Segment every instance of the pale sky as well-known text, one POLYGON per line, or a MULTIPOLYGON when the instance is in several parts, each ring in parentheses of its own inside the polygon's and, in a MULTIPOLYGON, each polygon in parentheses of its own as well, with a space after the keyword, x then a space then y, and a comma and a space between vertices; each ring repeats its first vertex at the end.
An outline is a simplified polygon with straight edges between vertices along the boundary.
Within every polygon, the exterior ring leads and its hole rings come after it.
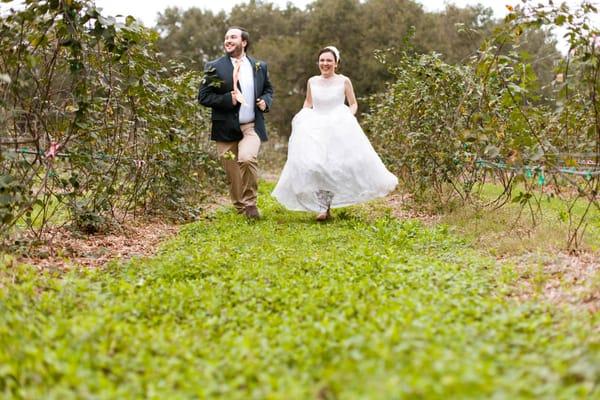
MULTIPOLYGON (((216 12, 223 10, 228 12, 234 5, 247 3, 247 0, 164 0, 160 1, 150 0, 96 0, 96 6, 102 8, 104 15, 131 15, 142 21, 145 24, 151 26, 155 24, 157 14, 168 7, 175 6, 185 9, 195 7, 216 12)), ((516 4, 520 0, 416 0, 421 3, 426 11, 444 10, 446 2, 462 6, 480 3, 493 9, 497 17, 503 17, 506 13, 505 4, 516 4)), ((281 7, 285 7, 288 2, 299 8, 303 9, 314 0, 271 0, 270 2, 281 7)), ((22 3, 22 0, 14 0, 8 3, 0 3, 0 10, 22 3)), ((578 0, 567 0, 570 2, 575 2, 578 0)))
MULTIPOLYGON (((216 12, 223 10, 228 12, 234 5, 247 3, 247 0, 164 0, 160 1, 152 0, 96 0, 96 6, 103 9, 103 16, 131 15, 142 21, 147 27, 155 24, 158 13, 164 11, 165 8, 174 6, 184 9, 195 7, 216 12)), ((481 4, 492 9, 496 18, 500 18, 506 15, 506 5, 513 5, 520 4, 520 0, 416 0, 422 4, 426 11, 439 11, 444 9, 446 4, 454 4, 460 7, 470 5, 481 4)), ((287 3, 291 3, 297 7, 303 9, 314 0, 269 0, 274 4, 281 7, 285 7, 287 3)), ((24 2, 23 0, 14 0, 8 3, 0 3, 0 12, 24 2)), ((555 5, 564 1, 572 7, 580 4, 585 0, 555 0, 555 5)), ((593 21, 595 26, 600 26, 600 15, 596 15, 593 21)), ((600 0, 587 0, 595 5, 600 8, 600 0)), ((559 37, 559 48, 563 46, 559 37)), ((548 0, 539 0, 545 4, 548 0)), ((557 36, 561 36, 559 31, 557 36)))
MULTIPOLYGON (((246 0, 166 0, 160 1, 138 0, 96 0, 97 7, 102 7, 106 14, 129 14, 140 19, 147 25, 154 25, 157 13, 163 11, 166 7, 175 6, 185 9, 191 7, 195 7, 216 12, 223 10, 228 11, 236 5, 249 2, 246 0)), ((492 8, 497 16, 502 17, 506 14, 505 4, 512 3, 516 3, 520 0, 478 0, 417 0, 417 2, 422 3, 426 11, 441 10, 445 8, 445 3, 453 3, 459 6, 479 3, 492 8)), ((270 2, 283 8, 288 2, 301 9, 303 9, 314 0, 271 0, 270 2)))
MULTIPOLYGON (((162 12, 167 6, 176 6, 183 9, 194 7, 209 10, 216 12, 223 10, 228 12, 235 5, 249 2, 246 0, 165 0, 161 1, 143 0, 96 0, 96 5, 103 8, 106 14, 112 15, 121 14, 129 14, 141 20, 147 25, 154 25, 156 18, 158 12, 162 12)), ((507 12, 506 5, 513 5, 520 4, 520 0, 416 0, 421 3, 426 11, 439 11, 444 9, 446 4, 454 4, 460 7, 470 5, 481 4, 492 9, 496 17, 500 18, 505 16, 507 12)), ((285 7, 287 3, 291 3, 297 7, 303 9, 314 0, 271 0, 270 2, 281 7, 285 7)), ((581 4, 582 0, 562 0, 567 2, 571 6, 581 4)), ((591 0, 598 6, 600 0, 591 0)), ((561 0, 555 1, 557 5, 561 0)), ((545 2, 545 0, 541 0, 538 2, 545 2)))
MULTIPOLYGON (((147 25, 152 26, 156 21, 157 14, 166 8, 174 6, 184 9, 195 7, 216 12, 223 10, 228 12, 234 5, 247 3, 247 0, 164 0, 160 1, 152 0, 96 0, 96 6, 102 8, 104 15, 132 15, 147 25)), ((454 4, 460 7, 470 5, 481 4, 492 9, 498 18, 506 15, 506 5, 520 4, 520 0, 415 0, 423 5, 426 11, 436 11, 443 10, 446 4, 454 4)), ((291 3, 297 7, 303 9, 314 0, 269 0, 274 4, 281 7, 285 7, 287 3, 291 3)), ((0 3, 0 10, 5 10, 10 7, 20 4, 24 0, 14 0, 7 3, 0 3)), ((555 0, 556 4, 565 1, 572 6, 580 3, 584 0, 555 0)), ((588 0, 596 5, 600 5, 600 0, 588 0)), ((548 0, 541 0, 538 2, 545 2, 548 0)), ((600 22, 600 18, 595 19, 600 22)))

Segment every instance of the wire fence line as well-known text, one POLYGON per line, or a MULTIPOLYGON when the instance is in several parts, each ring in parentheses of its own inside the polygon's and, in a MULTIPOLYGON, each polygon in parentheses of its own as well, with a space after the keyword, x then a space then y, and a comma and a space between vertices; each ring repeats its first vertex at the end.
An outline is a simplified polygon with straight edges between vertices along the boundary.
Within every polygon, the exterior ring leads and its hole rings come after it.
POLYGON ((511 171, 515 173, 519 173, 529 179, 537 175, 541 185, 545 184, 545 174, 560 174, 580 176, 590 181, 594 177, 600 176, 600 165, 592 160, 583 160, 578 167, 563 165, 557 165, 553 164, 547 165, 543 164, 535 165, 512 165, 504 161, 494 161, 483 159, 477 159, 476 162, 477 167, 507 171, 511 171))

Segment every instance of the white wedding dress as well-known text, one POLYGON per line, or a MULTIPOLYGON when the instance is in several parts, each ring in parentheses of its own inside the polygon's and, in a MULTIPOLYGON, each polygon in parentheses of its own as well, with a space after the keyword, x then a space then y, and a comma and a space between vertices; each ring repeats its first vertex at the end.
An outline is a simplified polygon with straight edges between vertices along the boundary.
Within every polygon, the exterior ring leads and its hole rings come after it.
POLYGON ((313 108, 304 108, 293 117, 292 124, 292 132, 289 140, 287 161, 272 195, 288 209, 300 211, 324 211, 329 207, 333 208, 346 206, 385 196, 395 188, 398 182, 397 177, 388 171, 373 148, 348 106, 344 105, 345 97, 345 78, 339 74, 329 78, 314 76, 309 81, 313 108))

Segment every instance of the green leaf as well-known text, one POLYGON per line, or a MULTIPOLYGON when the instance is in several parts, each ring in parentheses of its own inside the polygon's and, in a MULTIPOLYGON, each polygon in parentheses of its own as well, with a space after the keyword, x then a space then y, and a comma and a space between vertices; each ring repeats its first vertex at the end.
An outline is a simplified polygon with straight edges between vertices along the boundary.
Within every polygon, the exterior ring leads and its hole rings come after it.
POLYGON ((528 158, 532 161, 539 161, 545 154, 544 150, 541 146, 537 146, 536 148, 536 152, 528 158))
POLYGON ((500 150, 497 146, 491 145, 487 145, 484 151, 484 154, 489 158, 493 158, 491 159, 498 157, 500 154, 500 150))

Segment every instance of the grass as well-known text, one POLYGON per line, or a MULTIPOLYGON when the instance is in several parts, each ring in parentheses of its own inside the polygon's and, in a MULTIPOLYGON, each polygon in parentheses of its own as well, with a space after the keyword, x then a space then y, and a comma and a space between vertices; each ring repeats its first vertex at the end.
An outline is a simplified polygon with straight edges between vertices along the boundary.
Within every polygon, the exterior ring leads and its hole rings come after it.
POLYGON ((508 297, 517 275, 511 268, 477 252, 443 226, 428 228, 415 220, 396 221, 381 203, 336 211, 334 221, 318 225, 311 214, 286 212, 267 196, 273 185, 262 185, 260 197, 264 220, 251 223, 228 209, 185 227, 179 235, 162 247, 158 256, 94 270, 76 270, 66 273, 38 270, 5 259, 0 271, 0 397, 24 399, 115 398, 173 399, 212 398, 235 399, 418 399, 466 398, 523 399, 587 399, 600 397, 600 343, 598 314, 577 313, 540 302, 516 302, 508 297))
MULTIPOLYGON (((443 215, 441 222, 453 227, 456 232, 474 242, 479 248, 487 250, 491 255, 504 257, 518 255, 529 252, 550 253, 555 253, 566 250, 569 236, 569 226, 567 216, 568 203, 558 198, 544 195, 541 200, 541 213, 537 213, 534 221, 528 208, 522 210, 522 206, 517 203, 509 203, 496 210, 482 209, 469 205, 458 208, 443 215)), ((600 211, 592 207, 586 219, 588 226, 578 249, 595 254, 600 254, 600 211)), ((483 201, 490 201, 498 196, 502 190, 498 185, 487 184, 482 188, 481 195, 483 201)), ((573 217, 576 222, 584 213, 586 202, 579 200, 573 208, 573 217)), ((513 197, 519 194, 518 188, 514 192, 513 197)))

